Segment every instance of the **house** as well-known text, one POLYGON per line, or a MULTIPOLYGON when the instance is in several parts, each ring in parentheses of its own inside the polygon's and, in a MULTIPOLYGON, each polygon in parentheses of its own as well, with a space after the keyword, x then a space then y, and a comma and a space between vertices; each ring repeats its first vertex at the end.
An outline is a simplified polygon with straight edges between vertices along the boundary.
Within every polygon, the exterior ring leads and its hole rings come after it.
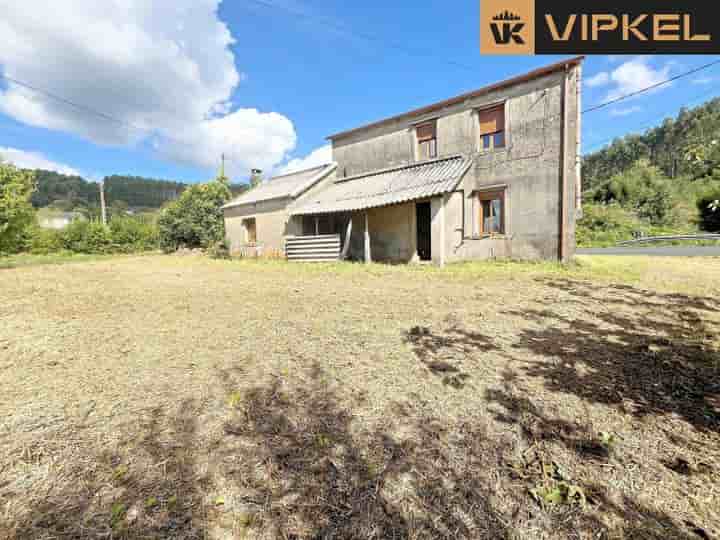
POLYGON ((320 260, 342 258, 396 262, 432 261, 440 265, 454 261, 500 257, 567 260, 575 254, 575 222, 580 210, 580 101, 582 57, 565 60, 447 100, 330 136, 335 169, 322 181, 286 202, 285 250, 290 260, 320 260))
MULTIPOLYGON (((290 219, 287 209, 290 204, 324 180, 334 176, 336 165, 328 164, 309 169, 279 176, 260 183, 255 187, 241 194, 223 206, 226 233, 226 237, 231 253, 248 256, 264 255, 269 256, 282 256, 285 252, 285 237, 304 234, 301 220, 290 219), (295 228, 298 223, 301 228, 295 228)), ((318 230, 313 228, 306 230, 307 234, 317 234, 318 230)), ((257 175, 260 171, 254 170, 253 174, 257 175)))

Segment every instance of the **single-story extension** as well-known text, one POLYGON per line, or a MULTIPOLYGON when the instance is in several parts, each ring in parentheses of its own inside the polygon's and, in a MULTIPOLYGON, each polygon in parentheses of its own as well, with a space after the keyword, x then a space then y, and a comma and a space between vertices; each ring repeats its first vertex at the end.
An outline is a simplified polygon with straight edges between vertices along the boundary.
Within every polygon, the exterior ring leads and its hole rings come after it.
POLYGON ((272 179, 237 198, 225 207, 228 240, 236 253, 267 242, 268 248, 293 260, 327 260, 346 259, 398 262, 432 261, 438 264, 477 258, 570 259, 575 251, 575 221, 580 212, 580 137, 582 57, 565 60, 444 101, 330 136, 334 164, 272 179), (260 241, 264 227, 269 240, 260 241))
POLYGON ((231 253, 246 256, 285 256, 285 237, 305 234, 316 234, 320 231, 313 227, 302 230, 302 224, 290 219, 288 212, 288 206, 300 197, 334 176, 336 164, 328 164, 309 169, 279 176, 272 178, 241 194, 223 206, 225 221, 226 237, 231 253))

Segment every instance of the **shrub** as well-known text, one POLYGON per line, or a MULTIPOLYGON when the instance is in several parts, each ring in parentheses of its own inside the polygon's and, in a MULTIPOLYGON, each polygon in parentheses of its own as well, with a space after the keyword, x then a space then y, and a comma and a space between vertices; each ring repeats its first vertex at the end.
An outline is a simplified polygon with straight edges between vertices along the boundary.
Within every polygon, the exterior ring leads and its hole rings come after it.
POLYGON ((671 221, 674 198, 671 183, 658 167, 653 166, 646 160, 640 160, 627 170, 611 177, 609 181, 595 190, 592 195, 593 199, 598 202, 611 203, 615 202, 625 208, 634 210, 640 218, 645 220, 654 225, 666 225, 671 221))
POLYGON ((632 239, 634 232, 644 232, 645 228, 642 223, 633 212, 623 208, 615 203, 612 204, 583 204, 583 218, 577 222, 576 240, 579 247, 596 247, 613 245, 620 241, 632 239))
POLYGON ((205 184, 197 184, 186 189, 179 198, 171 203, 162 211, 158 222, 160 245, 166 251, 173 251, 183 246, 190 248, 207 248, 211 243, 222 241, 224 237, 224 218, 221 206, 229 200, 231 193, 226 179, 218 179, 205 184))
POLYGON ((54 229, 44 229, 36 225, 31 228, 27 247, 32 253, 45 255, 58 252, 63 250, 63 243, 62 232, 54 229))
POLYGON ((151 220, 145 218, 124 216, 126 217, 116 217, 111 220, 109 226, 112 239, 115 249, 125 252, 147 251, 158 248, 159 238, 158 229, 155 223, 151 220))
POLYGON ((99 254, 112 252, 113 247, 112 236, 109 228, 98 221, 75 220, 61 232, 61 242, 63 248, 76 253, 80 253, 99 254))
POLYGON ((31 204, 31 197, 35 187, 35 178, 31 172, 19 170, 15 166, 0 163, 0 252, 15 253, 26 247, 30 228, 34 221, 34 210, 31 204))

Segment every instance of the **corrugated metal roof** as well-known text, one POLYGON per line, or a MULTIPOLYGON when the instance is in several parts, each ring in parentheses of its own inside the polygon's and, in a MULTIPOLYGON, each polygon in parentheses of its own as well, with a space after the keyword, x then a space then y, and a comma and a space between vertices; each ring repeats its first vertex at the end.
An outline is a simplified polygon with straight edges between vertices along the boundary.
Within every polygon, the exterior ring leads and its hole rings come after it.
POLYGON ((452 191, 470 167, 472 160, 457 156, 377 171, 354 177, 337 180, 311 198, 299 201, 289 209, 292 215, 304 215, 351 211, 377 207, 434 196, 452 191))
POLYGON ((331 163, 308 169, 274 177, 243 193, 223 206, 223 208, 230 208, 247 204, 287 197, 294 198, 300 195, 336 169, 337 164, 331 163))

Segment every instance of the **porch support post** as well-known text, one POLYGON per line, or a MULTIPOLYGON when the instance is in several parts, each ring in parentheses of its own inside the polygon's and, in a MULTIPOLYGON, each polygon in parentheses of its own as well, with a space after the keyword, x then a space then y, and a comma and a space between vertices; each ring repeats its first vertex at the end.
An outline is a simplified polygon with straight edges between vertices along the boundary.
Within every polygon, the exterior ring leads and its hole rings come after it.
POLYGON ((348 256, 352 231, 352 215, 350 215, 347 226, 345 236, 345 240, 341 255, 341 260, 346 260, 348 256))
POLYGON ((364 216, 364 256, 366 264, 371 262, 371 250, 370 243, 369 224, 368 211, 365 211, 364 216))
POLYGON ((315 235, 318 236, 319 236, 319 217, 315 217, 315 235))

